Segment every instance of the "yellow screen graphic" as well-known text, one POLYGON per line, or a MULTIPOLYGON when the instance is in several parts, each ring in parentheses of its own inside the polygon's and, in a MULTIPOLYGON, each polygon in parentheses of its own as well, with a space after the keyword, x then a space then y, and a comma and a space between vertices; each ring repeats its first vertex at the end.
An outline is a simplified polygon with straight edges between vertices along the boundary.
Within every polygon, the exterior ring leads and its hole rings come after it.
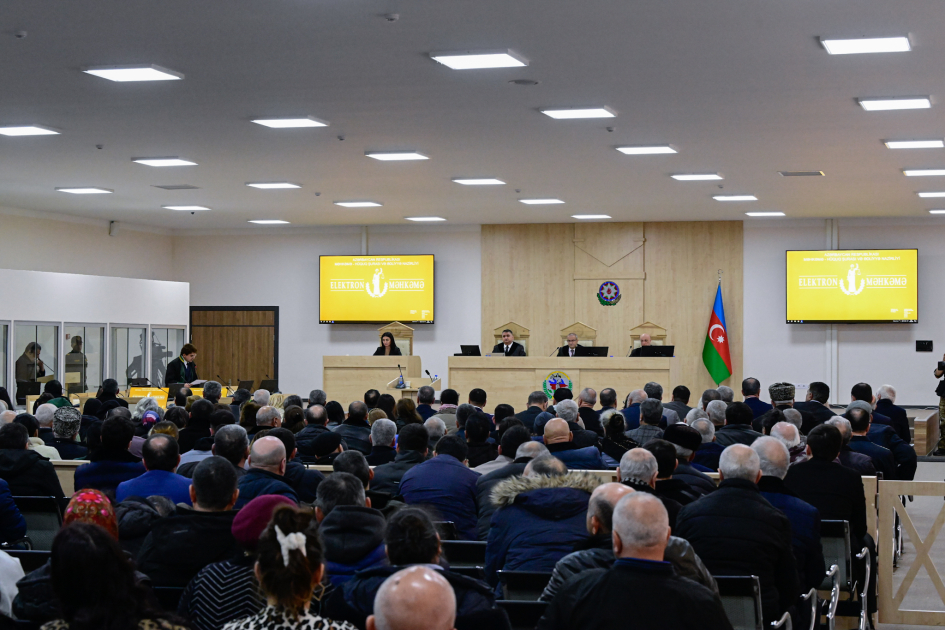
POLYGON ((787 289, 787 323, 824 322, 896 322, 913 323, 918 321, 917 264, 917 249, 904 250, 808 251, 786 251, 787 289))
POLYGON ((408 256, 320 256, 320 323, 377 322, 433 323, 434 318, 434 257, 430 255, 408 256))

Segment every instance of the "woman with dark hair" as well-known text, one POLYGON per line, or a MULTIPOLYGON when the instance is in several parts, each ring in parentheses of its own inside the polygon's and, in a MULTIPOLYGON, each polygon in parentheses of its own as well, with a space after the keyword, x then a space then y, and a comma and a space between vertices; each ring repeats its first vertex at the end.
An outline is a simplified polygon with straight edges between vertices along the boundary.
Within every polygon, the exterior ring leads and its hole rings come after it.
POLYGON ((615 409, 607 409, 601 415, 601 422, 605 432, 600 448, 604 462, 612 467, 617 467, 624 453, 640 446, 633 440, 625 436, 626 424, 623 414, 615 409))
MULTIPOLYGON (((381 586, 387 578, 408 566, 415 565, 446 565, 442 556, 439 536, 431 518, 421 509, 410 507, 396 511, 389 519, 385 535, 386 551, 390 564, 358 572, 353 578, 334 590, 322 610, 330 618, 348 621, 360 628, 364 628, 367 616, 373 614, 375 597, 381 586)), ((453 588, 457 605, 455 625, 456 630, 502 629, 510 627, 506 615, 497 609, 492 591, 486 583, 445 569, 440 572, 453 588)))
POLYGON ((187 630, 175 617, 162 611, 148 588, 139 582, 132 564, 114 536, 98 525, 76 522, 63 528, 55 536, 50 557, 52 586, 59 603, 62 618, 44 625, 42 630, 187 630))
POLYGON ((402 355, 401 351, 396 344, 392 333, 388 332, 384 332, 381 337, 381 345, 376 350, 373 356, 400 356, 402 355))
POLYGON ((270 523, 260 537, 257 548, 254 572, 268 605, 256 615, 227 623, 222 630, 280 630, 291 628, 302 630, 355 630, 354 626, 345 622, 336 622, 313 613, 310 609, 313 592, 320 584, 325 571, 323 548, 316 521, 311 514, 306 514, 291 506, 275 507, 270 523))
POLYGON ((375 408, 383 410, 389 419, 393 419, 395 416, 396 399, 390 394, 383 394, 378 398, 377 407, 375 408))
POLYGON ((168 408, 164 415, 164 421, 173 423, 179 430, 185 428, 189 422, 190 415, 184 407, 173 406, 173 407, 168 408))
POLYGON ((283 421, 282 425, 291 431, 295 434, 302 430, 305 426, 304 419, 304 413, 301 406, 292 405, 285 408, 284 413, 283 421))
POLYGON ((341 404, 336 401, 329 401, 325 406, 329 426, 342 424, 345 419, 345 414, 344 409, 341 404))
POLYGON ((398 432, 408 424, 423 424, 423 420, 417 411, 415 402, 411 399, 407 398, 403 398, 395 403, 394 418, 397 425, 398 432))
POLYGON ((261 406, 250 400, 243 405, 240 413, 239 424, 248 431, 255 429, 256 425, 256 415, 261 406))
POLYGON ((210 416, 215 410, 213 405, 210 401, 203 399, 198 399, 193 403, 190 413, 190 418, 186 427, 180 431, 178 440, 180 452, 182 454, 192 449, 198 440, 205 437, 210 437, 210 416))

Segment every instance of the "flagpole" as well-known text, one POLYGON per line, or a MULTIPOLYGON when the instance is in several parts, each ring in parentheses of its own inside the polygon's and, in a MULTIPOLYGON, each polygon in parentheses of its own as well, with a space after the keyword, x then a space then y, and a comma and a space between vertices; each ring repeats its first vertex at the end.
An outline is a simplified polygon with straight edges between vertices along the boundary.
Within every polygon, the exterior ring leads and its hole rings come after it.
POLYGON ((718 281, 719 285, 721 284, 721 280, 723 272, 720 268, 718 271, 718 281))

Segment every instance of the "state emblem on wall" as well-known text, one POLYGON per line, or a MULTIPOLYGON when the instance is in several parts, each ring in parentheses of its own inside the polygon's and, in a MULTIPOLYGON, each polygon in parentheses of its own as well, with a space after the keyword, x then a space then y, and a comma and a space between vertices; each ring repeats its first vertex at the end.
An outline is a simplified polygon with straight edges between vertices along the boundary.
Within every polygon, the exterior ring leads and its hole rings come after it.
POLYGON ((612 306, 617 304, 620 300, 622 296, 618 285, 611 281, 606 281, 600 286, 597 297, 601 305, 606 306, 612 306))
POLYGON ((565 388, 573 390, 573 383, 568 375, 561 371, 556 371, 547 375, 542 384, 543 391, 549 399, 553 397, 554 393, 557 389, 561 389, 565 388))

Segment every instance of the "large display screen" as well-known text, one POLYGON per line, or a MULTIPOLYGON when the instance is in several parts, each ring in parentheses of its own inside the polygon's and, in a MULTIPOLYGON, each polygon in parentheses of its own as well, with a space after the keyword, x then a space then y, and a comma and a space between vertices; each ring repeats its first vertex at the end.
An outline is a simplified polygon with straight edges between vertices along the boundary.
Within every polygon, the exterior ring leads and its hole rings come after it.
POLYGON ((917 249, 900 250, 854 250, 786 251, 786 271, 787 323, 918 323, 917 249))
POLYGON ((434 255, 392 256, 320 256, 320 317, 320 323, 389 323, 395 321, 406 323, 434 323, 434 255))

